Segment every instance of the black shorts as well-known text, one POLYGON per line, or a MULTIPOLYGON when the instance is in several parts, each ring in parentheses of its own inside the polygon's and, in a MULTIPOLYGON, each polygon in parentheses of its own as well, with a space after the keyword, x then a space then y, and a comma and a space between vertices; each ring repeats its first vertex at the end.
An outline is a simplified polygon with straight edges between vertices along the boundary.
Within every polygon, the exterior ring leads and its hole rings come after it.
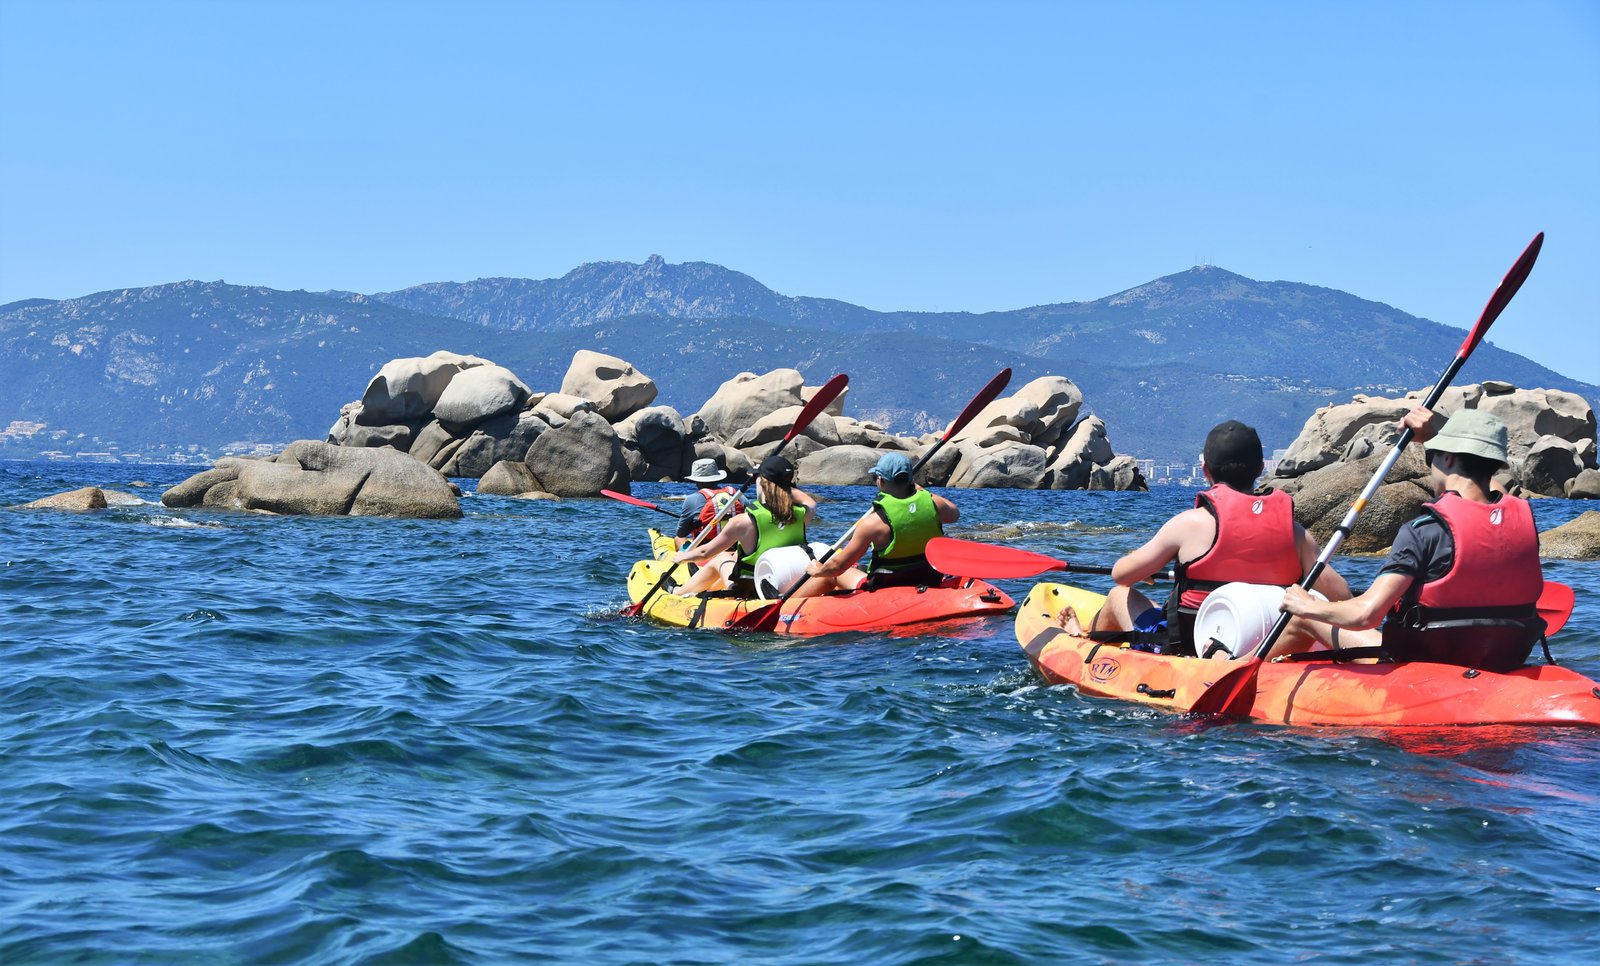
POLYGON ((920 586, 929 587, 941 585, 947 577, 929 565, 921 564, 896 571, 883 570, 871 571, 862 585, 862 589, 873 590, 895 587, 920 586))

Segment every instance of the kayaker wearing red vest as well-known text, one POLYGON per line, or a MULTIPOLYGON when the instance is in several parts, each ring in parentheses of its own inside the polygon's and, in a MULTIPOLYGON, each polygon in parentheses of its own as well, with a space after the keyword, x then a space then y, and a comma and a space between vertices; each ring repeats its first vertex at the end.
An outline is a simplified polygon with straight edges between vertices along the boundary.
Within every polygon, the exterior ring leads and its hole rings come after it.
POLYGON ((716 536, 694 549, 681 551, 672 558, 674 563, 705 561, 700 570, 673 593, 688 596, 710 590, 723 583, 737 592, 754 596, 753 575, 755 563, 764 552, 780 547, 805 545, 806 519, 815 515, 815 500, 794 485, 795 467, 788 459, 776 455, 767 457, 753 472, 757 483, 757 500, 724 525, 716 536))
POLYGON ((1543 587, 1537 533, 1529 502, 1494 490, 1492 476, 1507 463, 1507 427, 1497 416, 1480 410, 1460 409, 1435 430, 1438 416, 1420 406, 1403 419, 1423 444, 1437 498, 1426 506, 1423 514, 1402 527, 1377 578, 1364 594, 1349 600, 1323 603, 1291 587, 1281 608, 1297 617, 1288 626, 1336 648, 1380 645, 1392 660, 1455 664, 1493 671, 1507 671, 1522 665, 1546 628, 1534 609, 1543 587))
MULTIPOLYGON (((1147 543, 1118 560, 1111 573, 1115 584, 1088 630, 1107 632, 1137 632, 1133 645, 1163 653, 1194 655, 1193 627, 1200 604, 1213 589, 1232 581, 1285 586, 1296 583, 1314 564, 1319 551, 1315 540, 1294 520, 1291 496, 1271 489, 1251 491, 1264 466, 1263 449, 1256 430, 1233 419, 1216 425, 1205 438, 1201 468, 1211 488, 1196 495, 1196 506, 1171 518, 1147 543), (1134 586, 1175 563, 1176 585, 1162 608, 1155 604, 1134 586)), ((1333 600, 1350 597, 1348 585, 1330 566, 1319 576, 1316 589, 1333 600)), ((1071 607, 1062 612, 1058 622, 1071 634, 1083 632, 1071 607)), ((1289 643, 1308 644, 1303 637, 1289 643)))
POLYGON ((901 452, 884 454, 869 471, 880 489, 870 516, 857 524, 850 539, 825 564, 814 560, 806 569, 811 578, 795 593, 797 597, 817 596, 835 589, 856 589, 864 584, 869 590, 900 586, 937 586, 946 578, 928 563, 925 552, 928 541, 943 534, 943 525, 958 521, 961 512, 951 501, 917 486, 912 477, 912 461, 901 452), (855 566, 870 546, 873 554, 866 572, 855 566))
POLYGON ((681 507, 676 535, 680 548, 690 542, 709 526, 714 527, 702 542, 713 539, 723 523, 734 518, 743 508, 738 488, 733 486, 713 487, 727 478, 727 474, 713 458, 703 458, 693 462, 690 474, 685 479, 690 482, 703 484, 698 490, 685 498, 681 507), (738 504, 726 512, 722 512, 728 499, 738 504), (721 512, 721 522, 716 521, 721 512))

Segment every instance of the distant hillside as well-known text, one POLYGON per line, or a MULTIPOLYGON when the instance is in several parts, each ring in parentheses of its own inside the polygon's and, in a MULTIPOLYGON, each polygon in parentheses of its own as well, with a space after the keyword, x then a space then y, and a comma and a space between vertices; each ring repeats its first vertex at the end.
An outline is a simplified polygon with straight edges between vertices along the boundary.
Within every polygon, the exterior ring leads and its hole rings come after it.
MULTIPOLYGON (((378 295, 297 292, 193 281, 58 301, 30 300, 0 306, 0 421, 26 420, 130 449, 319 437, 385 360, 443 349, 482 355, 508 366, 536 388, 556 388, 574 350, 590 348, 627 358, 659 382, 663 402, 689 412, 737 371, 793 366, 817 381, 842 370, 853 377, 848 410, 907 432, 944 424, 995 371, 1010 365, 1018 383, 1047 372, 1068 375, 1083 387, 1089 407, 1106 419, 1117 451, 1177 463, 1192 458, 1207 427, 1230 415, 1258 424, 1269 447, 1286 446, 1315 407, 1362 391, 1390 393, 1430 384, 1465 334, 1335 290, 1287 282, 1258 282, 1212 267, 1194 268, 1100 300, 989 313, 883 313, 832 300, 781 296, 745 275, 706 262, 670 266, 655 256, 644 263, 594 263, 552 280, 498 279, 425 285, 378 295)), ((1522 385, 1571 389, 1594 399, 1598 391, 1486 343, 1475 354, 1458 381, 1498 378, 1522 385)), ((1514 305, 1503 324, 1517 324, 1514 305)))
POLYGON ((456 332, 468 331, 474 344, 493 343, 482 330, 459 321, 423 316, 360 296, 340 296, 188 281, 144 289, 116 291, 61 301, 7 306, 0 316, 0 422, 25 418, 120 443, 127 450, 191 442, 211 446, 239 440, 280 440, 325 434, 341 403, 355 397, 384 358, 428 352, 451 343, 456 332))
MULTIPOLYGON (((372 296, 377 300, 421 312, 514 331, 553 332, 626 316, 651 315, 683 319, 761 318, 778 325, 848 333, 918 333, 1002 348, 1017 354, 1132 367, 1199 366, 1220 373, 1309 381, 1341 386, 1410 387, 1432 384, 1466 333, 1337 290, 1290 282, 1258 282, 1213 266, 1196 267, 1093 302, 1054 304, 990 313, 878 312, 835 300, 781 296, 747 276, 707 262, 670 265, 654 255, 644 263, 607 262, 584 265, 558 280, 484 279, 467 283, 435 283, 372 296)), ((1581 385, 1522 357, 1494 347, 1491 340, 1470 363, 1517 385, 1569 388, 1581 385)))

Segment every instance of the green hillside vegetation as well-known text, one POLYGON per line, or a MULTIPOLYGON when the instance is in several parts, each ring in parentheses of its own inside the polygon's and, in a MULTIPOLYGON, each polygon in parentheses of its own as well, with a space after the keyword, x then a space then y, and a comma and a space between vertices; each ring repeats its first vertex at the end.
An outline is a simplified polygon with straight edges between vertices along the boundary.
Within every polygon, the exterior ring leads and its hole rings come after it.
MULTIPOLYGON (((385 360, 442 349, 480 355, 513 369, 534 389, 556 389, 574 351, 584 347, 626 358, 658 381, 661 402, 691 413, 726 379, 739 372, 797 367, 816 383, 840 370, 852 375, 847 411, 907 434, 941 426, 995 370, 1011 365, 1016 385, 1043 374, 1064 374, 1081 384, 1088 408, 1106 420, 1116 450, 1164 462, 1190 462, 1207 427, 1229 415, 1257 424, 1269 448, 1286 446, 1315 407, 1362 392, 1394 394, 1429 384, 1465 333, 1339 291, 1288 282, 1257 282, 1214 267, 1197 267, 1100 300, 987 313, 878 312, 834 300, 778 295, 748 276, 706 263, 669 265, 654 257, 645 263, 594 263, 552 280, 500 279, 430 284, 384 294, 314 293, 191 281, 57 301, 33 299, 0 307, 0 423, 27 419, 138 449, 185 442, 213 448, 233 441, 319 438, 385 360)), ((1523 386, 1568 389, 1594 398, 1597 390, 1486 343, 1456 381, 1500 379, 1523 386)))

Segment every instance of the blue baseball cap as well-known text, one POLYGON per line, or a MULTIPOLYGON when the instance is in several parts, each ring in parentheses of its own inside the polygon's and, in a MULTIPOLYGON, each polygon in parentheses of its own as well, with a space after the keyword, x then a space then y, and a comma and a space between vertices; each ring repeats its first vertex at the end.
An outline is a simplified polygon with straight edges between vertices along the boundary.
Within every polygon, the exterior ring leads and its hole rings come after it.
POLYGON ((909 481, 912 473, 912 464, 908 457, 902 453, 893 452, 883 455, 869 471, 872 476, 893 481, 909 481))

